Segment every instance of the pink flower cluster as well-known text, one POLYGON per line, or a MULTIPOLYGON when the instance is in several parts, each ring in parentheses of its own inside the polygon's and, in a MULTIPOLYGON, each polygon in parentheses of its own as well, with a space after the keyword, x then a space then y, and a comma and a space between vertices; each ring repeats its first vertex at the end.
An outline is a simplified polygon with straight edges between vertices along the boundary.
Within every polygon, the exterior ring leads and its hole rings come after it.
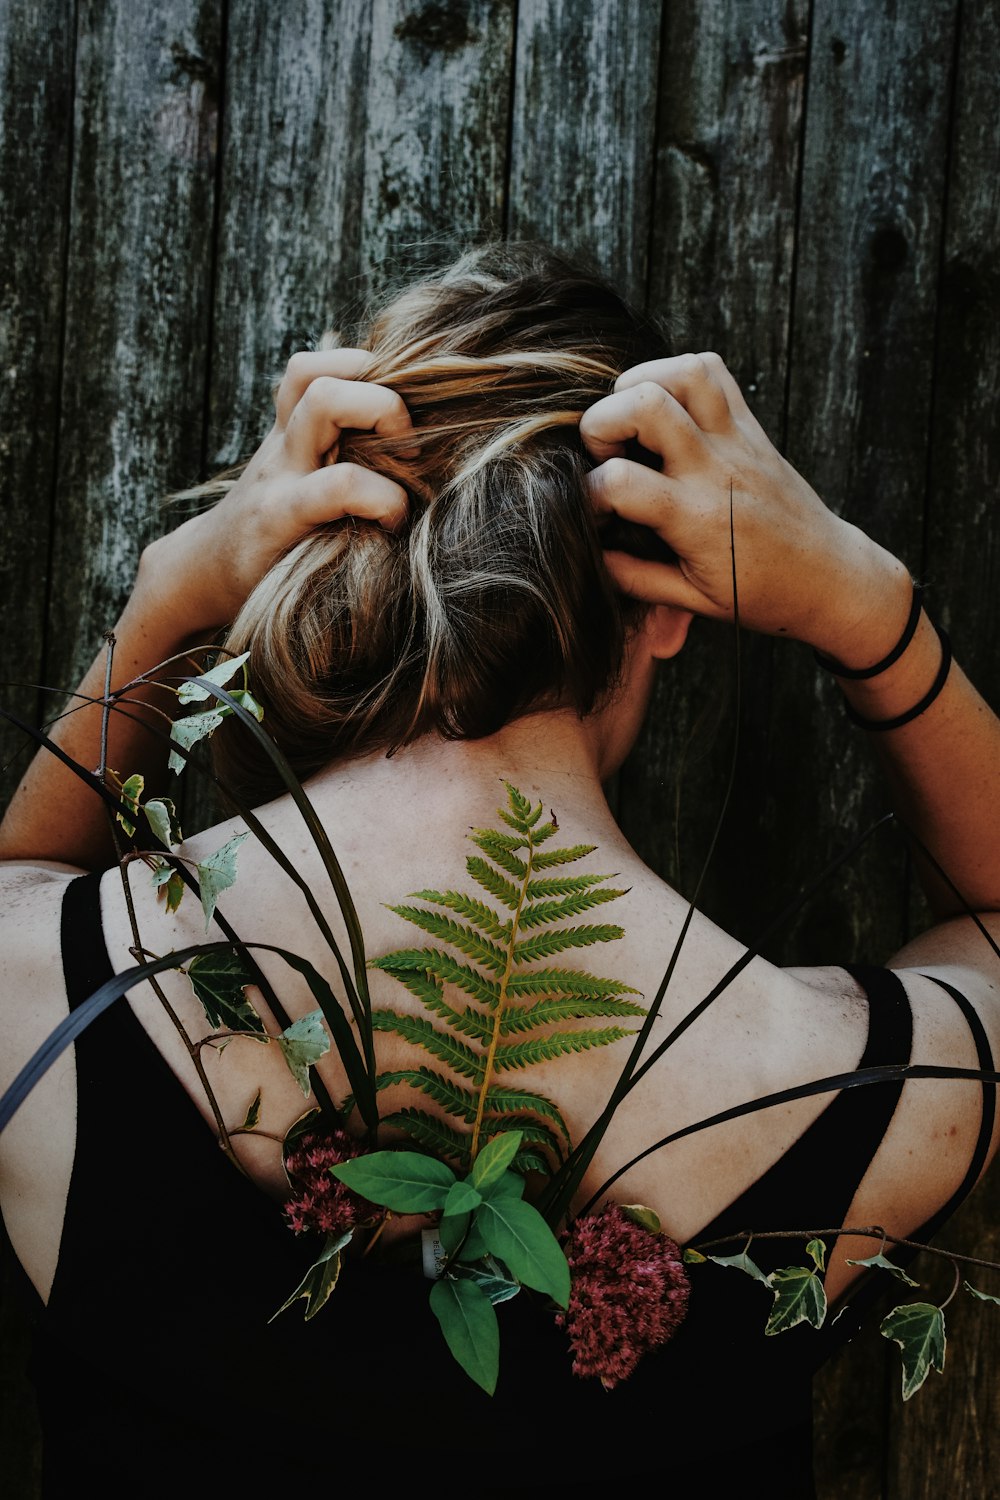
POLYGON ((351 1190, 330 1173, 329 1168, 362 1154, 362 1147, 342 1129, 310 1131, 303 1134, 286 1154, 285 1164, 289 1177, 301 1186, 301 1192, 286 1199, 284 1210, 289 1227, 297 1234, 309 1231, 338 1235, 361 1224, 368 1224, 381 1217, 384 1211, 351 1190))
POLYGON ((571 1271, 571 1292, 567 1311, 556 1318, 568 1331, 575 1375, 599 1378, 606 1389, 611 1389, 633 1372, 644 1353, 667 1342, 686 1315, 690 1286, 679 1247, 669 1236, 642 1228, 617 1206, 611 1204, 598 1213, 578 1218, 564 1237, 563 1246, 571 1271))

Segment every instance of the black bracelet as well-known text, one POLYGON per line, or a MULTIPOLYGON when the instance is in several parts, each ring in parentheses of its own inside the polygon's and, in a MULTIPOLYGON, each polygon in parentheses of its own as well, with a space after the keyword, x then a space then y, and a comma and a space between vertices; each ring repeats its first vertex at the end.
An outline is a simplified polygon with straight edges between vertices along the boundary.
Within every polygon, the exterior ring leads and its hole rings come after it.
POLYGON ((915 635, 921 613, 924 588, 914 582, 910 613, 902 635, 892 650, 880 661, 870 667, 853 669, 841 664, 834 658, 814 650, 814 658, 820 667, 838 677, 851 680, 867 680, 885 671, 899 659, 915 635))
POLYGON ((852 722, 868 731, 885 731, 894 729, 912 721, 925 711, 941 693, 949 675, 952 658, 950 641, 945 631, 935 623, 934 627, 942 648, 942 658, 937 674, 929 690, 911 709, 887 720, 873 720, 860 715, 850 704, 845 703, 845 711, 852 722))

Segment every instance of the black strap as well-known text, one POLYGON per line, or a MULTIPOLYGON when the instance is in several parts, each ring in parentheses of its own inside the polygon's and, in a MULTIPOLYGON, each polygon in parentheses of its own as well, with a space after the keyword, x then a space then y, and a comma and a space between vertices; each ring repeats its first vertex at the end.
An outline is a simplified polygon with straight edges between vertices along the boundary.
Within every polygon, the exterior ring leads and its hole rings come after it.
POLYGON ((61 950, 65 984, 70 1012, 74 1010, 115 974, 104 941, 100 917, 99 888, 103 872, 95 872, 70 880, 65 889, 61 911, 61 950))
POLYGON ((814 657, 818 665, 835 676, 847 680, 867 680, 884 672, 900 658, 915 635, 919 621, 924 591, 922 586, 914 583, 910 612, 903 633, 894 647, 882 660, 867 668, 848 668, 831 656, 814 651, 814 657))

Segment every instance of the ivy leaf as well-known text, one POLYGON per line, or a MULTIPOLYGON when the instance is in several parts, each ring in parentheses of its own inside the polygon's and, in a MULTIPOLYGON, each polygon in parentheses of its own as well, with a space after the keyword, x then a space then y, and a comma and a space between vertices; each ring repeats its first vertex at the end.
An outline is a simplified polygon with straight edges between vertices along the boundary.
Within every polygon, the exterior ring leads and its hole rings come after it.
POLYGON ((433 1284, 430 1295, 431 1308, 437 1318, 451 1353, 470 1377, 491 1396, 494 1392, 499 1367, 499 1329, 493 1304, 482 1288, 470 1279, 445 1276, 433 1284))
POLYGON ((521 1290, 521 1284, 502 1274, 502 1270, 492 1258, 487 1257, 484 1263, 485 1268, 460 1262, 452 1268, 452 1273, 456 1279, 468 1280, 479 1286, 494 1305, 509 1300, 521 1290))
POLYGON ((805 1267, 793 1266, 775 1270, 767 1279, 774 1293, 775 1301, 764 1332, 771 1335, 784 1331, 805 1320, 817 1328, 821 1327, 827 1310, 826 1294, 821 1279, 805 1267))
MULTIPOLYGON (((771 1285, 769 1278, 755 1263, 746 1252, 728 1256, 709 1255, 707 1259, 722 1266, 736 1268, 767 1285, 771 1285)), ((690 1254, 701 1259, 697 1252, 690 1252, 690 1254)))
POLYGON ((329 1298, 336 1285, 341 1265, 340 1252, 352 1239, 352 1230, 337 1237, 327 1236, 321 1256, 309 1269, 297 1288, 276 1311, 268 1321, 271 1322, 300 1299, 307 1301, 304 1318, 307 1322, 318 1313, 329 1298))
MULTIPOLYGON (((121 785, 120 796, 122 801, 138 816, 139 803, 144 787, 144 778, 142 774, 137 773, 128 777, 121 785)), ((134 837, 136 830, 136 825, 120 813, 116 813, 116 821, 120 823, 125 832, 130 837, 134 837)))
POLYGON ((848 1259, 847 1264, 862 1267, 878 1268, 887 1271, 900 1281, 912 1287, 917 1287, 920 1283, 907 1275, 905 1271, 881 1253, 862 1259, 848 1259))
POLYGON ((943 1309, 935 1305, 922 1302, 897 1305, 881 1322, 880 1331, 885 1337, 899 1343, 902 1353, 902 1396, 905 1401, 920 1388, 932 1368, 942 1372, 944 1368, 946 1343, 943 1309))
POLYGON ((252 695, 249 691, 242 689, 234 689, 230 694, 234 701, 255 717, 260 722, 264 717, 264 709, 252 695))
POLYGON ((214 1028, 256 1033, 266 1038, 264 1024, 245 994, 245 987, 252 983, 252 977, 238 953, 229 949, 196 956, 188 965, 187 975, 210 1023, 214 1028))
POLYGON ((518 1281, 550 1295, 558 1305, 565 1308, 568 1303, 570 1287, 569 1267, 561 1247, 542 1215, 531 1205, 518 1199, 504 1196, 484 1201, 476 1216, 476 1225, 481 1231, 489 1251, 500 1259, 518 1281))
POLYGON ((1000 1297, 983 1292, 974 1287, 967 1281, 963 1281, 963 1285, 966 1290, 977 1299, 995 1304, 1000 1306, 1000 1297))
POLYGON ((259 1123, 262 1096, 259 1087, 247 1110, 241 1129, 245 1131, 253 1131, 259 1123))
POLYGON ((654 1210, 643 1205, 634 1204, 630 1205, 621 1205, 621 1211, 630 1220, 651 1233, 660 1233, 662 1228, 660 1219, 654 1210))
POLYGON ((148 800, 143 806, 143 812, 153 833, 165 847, 172 848, 180 844, 184 840, 178 820, 174 802, 167 797, 148 800))
POLYGON ((522 1141, 522 1133, 518 1131, 511 1131, 494 1137, 479 1154, 472 1168, 470 1180, 474 1187, 482 1191, 490 1187, 502 1177, 517 1153, 522 1141))
POLYGON ((168 912, 177 911, 185 890, 184 882, 179 872, 166 860, 160 860, 154 869, 152 877, 152 885, 157 890, 158 898, 165 895, 168 912))
MULTIPOLYGON (((170 739, 188 751, 202 739, 212 734, 232 711, 226 705, 175 720, 171 726, 170 739)), ((171 750, 168 760, 168 769, 176 774, 180 774, 186 763, 185 757, 171 750)))
POLYGON ((682 1252, 682 1262, 685 1264, 699 1264, 706 1263, 708 1257, 693 1248, 685 1248, 682 1252))
POLYGON ((330 1050, 330 1039, 323 1023, 323 1012, 318 1008, 299 1018, 283 1031, 276 1039, 289 1070, 306 1097, 311 1093, 309 1069, 316 1061, 330 1050))
POLYGON ((817 1271, 822 1272, 825 1268, 826 1247, 824 1241, 819 1238, 814 1238, 809 1241, 806 1247, 807 1252, 813 1261, 817 1271))
MULTIPOLYGON (((226 659, 216 663, 212 668, 199 674, 204 679, 218 686, 225 686, 248 659, 250 653, 246 652, 239 656, 226 659)), ((181 704, 207 700, 210 696, 209 691, 195 682, 184 682, 178 690, 178 699, 181 704)))
POLYGON ((419 1213, 432 1212, 443 1207, 450 1188, 457 1180, 454 1171, 440 1160, 414 1152, 395 1150, 387 1150, 368 1154, 331 1168, 331 1173, 353 1190, 369 1200, 399 1213, 419 1213))
POLYGON ((207 932, 210 926, 218 897, 221 891, 233 885, 236 879, 236 854, 241 844, 250 836, 247 832, 236 835, 220 848, 196 866, 200 886, 202 907, 205 915, 207 932))
POLYGON ((470 1181, 456 1181, 451 1187, 448 1192, 443 1209, 443 1216, 448 1217, 455 1215, 467 1215, 481 1204, 483 1198, 470 1181))

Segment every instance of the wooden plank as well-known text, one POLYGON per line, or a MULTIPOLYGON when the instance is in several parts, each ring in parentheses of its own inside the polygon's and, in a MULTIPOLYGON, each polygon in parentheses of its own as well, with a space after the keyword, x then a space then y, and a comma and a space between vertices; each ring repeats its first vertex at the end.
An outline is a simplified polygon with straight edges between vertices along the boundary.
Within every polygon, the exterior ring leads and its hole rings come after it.
POLYGON ((366 288, 375 292, 446 264, 470 244, 502 234, 514 10, 506 0, 470 0, 450 6, 415 0, 386 0, 374 8, 364 184, 363 257, 366 288))
POLYGON ((173 0, 151 8, 110 0, 81 8, 78 40, 70 251, 67 285, 66 346, 53 555, 51 622, 45 674, 52 682, 67 683, 77 678, 128 594, 140 548, 165 527, 160 497, 196 474, 201 451, 210 275, 210 226, 213 212, 219 49, 219 0, 173 0))
MULTIPOLYGON (((661 50, 650 288, 650 303, 672 329, 674 349, 719 349, 740 381, 765 428, 780 442, 783 417, 803 103, 808 5, 761 0, 739 8, 690 2, 668 6, 661 50)), ((621 779, 620 818, 641 857, 691 895, 721 807, 729 770, 736 716, 736 672, 732 632, 698 621, 682 659, 663 668, 643 737, 621 779)), ((768 776, 771 644, 748 636, 742 642, 741 752, 734 793, 700 901, 705 910, 749 940, 787 895, 788 885, 770 854, 776 800, 768 776), (747 881, 747 850, 766 864, 747 881)))
MULTIPOLYGON (((13 0, 0 10, 0 182, 4 211, 0 224, 2 295, 0 299, 0 370, 4 393, 3 433, 0 437, 0 492, 4 497, 4 534, 0 560, 0 683, 39 683, 42 675, 51 506, 54 489, 63 312, 63 265, 67 232, 74 47, 73 5, 67 0, 52 0, 46 5, 13 0)), ((25 766, 23 735, 5 725, 0 726, 0 803, 10 795, 25 766)), ((3 706, 33 723, 40 697, 32 687, 1 688, 3 706)))
POLYGON ((590 258, 629 297, 642 301, 646 288, 656 107, 656 81, 661 12, 660 0, 623 0, 612 6, 597 0, 523 0, 519 7, 511 153, 508 225, 513 237, 539 238, 568 253, 590 258))

